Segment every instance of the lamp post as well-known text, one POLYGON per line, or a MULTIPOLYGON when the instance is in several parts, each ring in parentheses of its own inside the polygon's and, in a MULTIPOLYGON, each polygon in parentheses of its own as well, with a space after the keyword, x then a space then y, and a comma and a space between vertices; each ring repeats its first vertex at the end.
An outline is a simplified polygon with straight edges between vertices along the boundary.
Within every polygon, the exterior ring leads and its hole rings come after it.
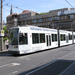
MULTIPOLYGON (((2 22, 3 20, 2 21, 3 16, 2 12, 3 13, 2 11, 3 5, 2 6, 3 0, 1 0, 1 30, 3 30, 2 22)), ((3 51, 3 37, 1 37, 1 51, 3 51)))

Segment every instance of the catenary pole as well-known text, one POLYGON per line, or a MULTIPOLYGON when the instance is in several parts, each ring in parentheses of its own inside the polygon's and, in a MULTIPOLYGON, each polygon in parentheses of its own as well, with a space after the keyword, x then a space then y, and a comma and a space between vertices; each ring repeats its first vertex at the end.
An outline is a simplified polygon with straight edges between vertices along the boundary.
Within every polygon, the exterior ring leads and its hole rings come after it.
MULTIPOLYGON (((2 8, 3 10, 3 6, 2 3, 3 5, 3 0, 1 0, 1 30, 3 30, 2 21, 3 23, 3 11, 2 8)), ((3 37, 1 37, 1 51, 3 51, 3 37)))

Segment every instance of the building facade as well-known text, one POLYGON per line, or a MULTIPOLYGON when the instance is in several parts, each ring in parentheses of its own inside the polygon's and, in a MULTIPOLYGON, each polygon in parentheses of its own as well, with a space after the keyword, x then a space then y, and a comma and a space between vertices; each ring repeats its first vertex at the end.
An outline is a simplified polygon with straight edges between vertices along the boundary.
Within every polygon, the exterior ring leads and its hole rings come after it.
POLYGON ((15 26, 20 26, 25 25, 23 26, 28 25, 32 25, 41 27, 52 28, 56 29, 60 28, 58 29, 69 30, 75 30, 75 22, 74 24, 75 20, 75 9, 63 8, 64 9, 59 9, 50 11, 47 13, 38 14, 38 13, 31 11, 25 10, 21 13, 20 14, 14 13, 10 15, 7 16, 7 27, 8 29, 15 26))

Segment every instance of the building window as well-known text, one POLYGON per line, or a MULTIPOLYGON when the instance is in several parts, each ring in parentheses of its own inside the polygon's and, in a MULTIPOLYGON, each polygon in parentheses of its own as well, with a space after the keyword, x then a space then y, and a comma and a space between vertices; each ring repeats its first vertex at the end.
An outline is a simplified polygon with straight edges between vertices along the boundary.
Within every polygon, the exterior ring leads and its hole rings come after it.
POLYGON ((17 26, 17 21, 15 21, 15 26, 17 26))
POLYGON ((63 20, 63 16, 61 16, 61 20, 63 20))
POLYGON ((31 22, 31 20, 28 20, 27 23, 30 24, 31 22))
POLYGON ((68 15, 68 19, 73 19, 74 17, 74 15, 68 15))
POLYGON ((18 21, 18 25, 21 25, 21 21, 18 21))
POLYGON ((22 20, 21 25, 23 25, 23 21, 22 20))
POLYGON ((66 19, 67 19, 66 15, 65 18, 66 19))
POLYGON ((36 23, 37 21, 38 20, 34 19, 33 18, 32 23, 36 23))
POLYGON ((59 20, 59 17, 57 16, 53 18, 55 19, 53 20, 59 20))
POLYGON ((38 22, 42 22, 42 19, 38 19, 38 22))
POLYGON ((20 14, 20 19, 25 18, 27 18, 27 15, 26 14, 22 14, 21 16, 20 14))
POLYGON ((43 22, 45 22, 45 18, 43 18, 43 22))
POLYGON ((27 24, 27 21, 24 21, 24 24, 27 24))
POLYGON ((52 21, 52 17, 50 17, 49 16, 48 21, 52 21))
POLYGON ((47 17, 46 20, 47 22, 47 17))

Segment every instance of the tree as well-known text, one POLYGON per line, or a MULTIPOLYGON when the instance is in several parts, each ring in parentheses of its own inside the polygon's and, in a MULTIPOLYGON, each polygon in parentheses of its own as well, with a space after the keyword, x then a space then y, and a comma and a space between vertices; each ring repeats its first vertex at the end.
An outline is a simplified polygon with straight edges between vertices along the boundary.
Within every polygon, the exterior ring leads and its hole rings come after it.
POLYGON ((39 15, 39 13, 36 13, 36 15, 39 15))
POLYGON ((7 27, 6 26, 4 27, 3 28, 5 34, 8 33, 7 27))

